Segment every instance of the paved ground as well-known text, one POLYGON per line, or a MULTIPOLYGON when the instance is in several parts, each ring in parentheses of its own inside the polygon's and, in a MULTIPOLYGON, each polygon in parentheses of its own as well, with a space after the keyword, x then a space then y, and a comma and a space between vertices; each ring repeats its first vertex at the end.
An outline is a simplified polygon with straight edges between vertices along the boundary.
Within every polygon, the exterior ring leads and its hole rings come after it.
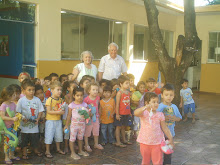
MULTIPOLYGON (((219 121, 220 113, 220 95, 208 94, 200 94, 196 93, 194 97, 196 101, 197 106, 196 113, 197 120, 195 124, 191 124, 191 118, 186 122, 179 122, 176 127, 175 147, 175 151, 172 157, 172 164, 178 165, 185 164, 220 164, 220 119, 219 121)), ((70 158, 70 154, 65 155, 65 156, 53 153, 54 157, 53 159, 48 159, 44 157, 37 157, 33 155, 29 155, 31 159, 27 161, 23 160, 19 161, 16 161, 13 163, 26 164, 88 164, 141 164, 141 156, 139 150, 139 145, 135 142, 126 148, 120 148, 110 145, 105 146, 105 150, 102 151, 98 150, 94 150, 90 157, 86 158, 76 161, 70 158)), ((4 157, 1 143, 0 156, 0 163, 3 163, 4 157)))

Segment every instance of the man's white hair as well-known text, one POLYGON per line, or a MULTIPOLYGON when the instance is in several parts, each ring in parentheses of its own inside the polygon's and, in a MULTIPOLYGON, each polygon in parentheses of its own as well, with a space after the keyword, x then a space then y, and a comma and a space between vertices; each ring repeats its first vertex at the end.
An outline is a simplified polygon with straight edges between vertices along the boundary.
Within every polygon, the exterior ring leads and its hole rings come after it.
POLYGON ((111 46, 115 46, 117 49, 118 51, 119 47, 116 43, 113 42, 109 44, 108 47, 108 49, 109 51, 111 46))
POLYGON ((84 63, 83 58, 85 54, 89 54, 91 57, 91 63, 92 63, 94 56, 93 58, 92 52, 87 50, 88 51, 83 51, 81 54, 81 55, 80 59, 82 63, 83 61, 84 63))

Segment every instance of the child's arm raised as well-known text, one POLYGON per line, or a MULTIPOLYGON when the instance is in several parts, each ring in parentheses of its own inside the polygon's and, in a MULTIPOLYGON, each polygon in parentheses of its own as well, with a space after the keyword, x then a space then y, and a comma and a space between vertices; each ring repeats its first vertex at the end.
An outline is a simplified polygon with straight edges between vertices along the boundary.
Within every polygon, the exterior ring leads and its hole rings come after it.
POLYGON ((165 122, 166 121, 162 121, 160 122, 161 128, 166 136, 169 140, 169 144, 173 147, 174 147, 174 144, 172 135, 170 131, 165 122))
POLYGON ((70 123, 72 115, 72 109, 70 108, 68 108, 68 113, 65 127, 64 128, 64 132, 65 130, 66 129, 67 129, 70 123))
POLYGON ((120 120, 119 110, 119 106, 121 97, 121 92, 117 92, 116 97, 116 119, 119 120, 120 120))
POLYGON ((138 117, 142 117, 143 116, 143 112, 146 110, 150 110, 151 106, 149 104, 147 105, 137 109, 134 111, 134 115, 138 117))

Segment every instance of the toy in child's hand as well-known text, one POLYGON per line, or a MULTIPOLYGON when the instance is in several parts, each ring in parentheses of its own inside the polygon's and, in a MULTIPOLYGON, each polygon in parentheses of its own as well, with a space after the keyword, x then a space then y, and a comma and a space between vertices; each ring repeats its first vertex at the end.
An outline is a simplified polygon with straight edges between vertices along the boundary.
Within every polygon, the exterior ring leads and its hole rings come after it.
POLYGON ((64 111, 65 110, 66 102, 61 103, 63 104, 59 104, 58 109, 58 111, 62 111, 60 110, 64 111))
MULTIPOLYGON (((89 113, 90 111, 92 113, 92 117, 91 117, 93 122, 96 122, 96 108, 92 105, 94 104, 90 104, 88 105, 89 109, 89 113)), ((90 125, 91 125, 91 118, 87 124, 90 125)))
POLYGON ((78 112, 81 116, 82 114, 86 120, 86 124, 87 122, 88 124, 90 117, 87 111, 83 106, 81 110, 78 110, 78 112))
POLYGON ((173 148, 170 144, 169 146, 169 142, 167 139, 166 141, 162 141, 161 146, 161 150, 166 154, 171 154, 175 151, 173 151, 173 148))
POLYGON ((132 100, 136 102, 140 101, 142 95, 141 94, 139 91, 135 91, 132 95, 132 100))
POLYGON ((64 131, 65 134, 69 133, 69 131, 70 130, 66 129, 64 131))

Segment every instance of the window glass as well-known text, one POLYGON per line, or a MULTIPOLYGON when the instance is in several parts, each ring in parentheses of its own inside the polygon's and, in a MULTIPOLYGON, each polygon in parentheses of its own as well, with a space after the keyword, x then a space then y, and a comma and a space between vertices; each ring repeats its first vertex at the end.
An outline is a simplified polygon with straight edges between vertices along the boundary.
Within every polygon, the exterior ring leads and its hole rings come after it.
POLYGON ((208 58, 208 62, 218 62, 219 64, 220 58, 220 32, 210 32, 209 35, 209 51, 208 58))
MULTIPOLYGON (((134 59, 137 60, 147 60, 151 62, 153 62, 158 61, 158 57, 156 56, 154 46, 151 40, 149 29, 147 27, 138 25, 135 25, 134 28, 134 59)), ((173 56, 173 32, 169 31, 161 30, 161 34, 162 34, 165 46, 170 56, 173 56)))
POLYGON ((118 54, 125 57, 126 53, 126 43, 127 23, 122 22, 118 24, 115 23, 116 21, 109 20, 101 18, 93 17, 80 14, 71 12, 63 12, 61 16, 61 24, 62 22, 61 29, 61 53, 62 59, 79 59, 80 55, 83 51, 88 50, 92 52, 95 59, 102 59, 100 58, 109 53, 107 49, 109 43, 114 42, 119 46, 118 54))

